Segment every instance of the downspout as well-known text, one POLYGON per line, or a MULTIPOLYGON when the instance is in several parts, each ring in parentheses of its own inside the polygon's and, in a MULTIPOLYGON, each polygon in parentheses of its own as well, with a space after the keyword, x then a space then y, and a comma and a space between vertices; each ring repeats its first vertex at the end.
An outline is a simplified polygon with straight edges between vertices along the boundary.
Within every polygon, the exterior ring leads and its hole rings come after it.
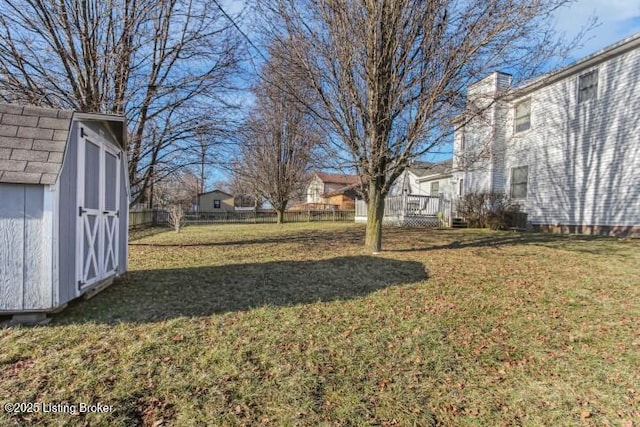
POLYGON ((496 98, 498 90, 498 75, 499 75, 496 71, 494 74, 494 99, 492 107, 491 122, 491 131, 489 152, 490 160, 490 168, 489 193, 494 193, 495 175, 495 150, 494 150, 496 142, 495 140, 497 132, 496 133, 497 113, 497 103, 496 98))

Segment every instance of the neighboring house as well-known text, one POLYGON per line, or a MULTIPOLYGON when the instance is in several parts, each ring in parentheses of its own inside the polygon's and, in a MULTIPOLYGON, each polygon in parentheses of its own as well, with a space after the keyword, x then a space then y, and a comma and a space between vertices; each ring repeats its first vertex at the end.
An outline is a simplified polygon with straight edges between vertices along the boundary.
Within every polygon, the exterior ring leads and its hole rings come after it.
POLYGON ((322 205, 331 205, 337 209, 346 210, 354 208, 357 194, 356 188, 361 184, 360 178, 356 175, 334 174, 315 172, 307 187, 307 197, 305 206, 322 205))
MULTIPOLYGON (((451 184, 452 180, 451 160, 435 163, 415 162, 402 173, 395 181, 389 193, 385 198, 385 209, 383 223, 407 226, 441 226, 450 223, 453 203, 452 198, 453 189, 451 184)), ((366 203, 362 200, 356 200, 355 222, 365 222, 367 218, 366 203)))
POLYGON ((235 212, 234 201, 234 196, 220 190, 212 190, 212 191, 198 194, 198 212, 202 213, 221 212, 235 212))
POLYGON ((59 310, 72 300, 86 293, 93 293, 109 284, 127 270, 129 189, 126 144, 126 120, 120 116, 89 114, 39 107, 0 104, 0 315, 12 314, 17 322, 34 322, 44 320, 45 313, 59 310))
POLYGON ((325 203, 335 207, 339 210, 355 210, 355 200, 359 196, 355 187, 360 184, 358 184, 341 188, 324 194, 324 199, 325 203))
POLYGON ((528 216, 528 220, 533 227, 545 230, 594 234, 640 235, 640 33, 517 89, 511 88, 511 75, 496 72, 468 88, 469 105, 486 109, 485 114, 465 124, 454 137, 454 180, 458 196, 474 190, 504 193, 519 203, 528 216))
POLYGON ((396 181, 390 193, 392 195, 399 195, 403 192, 412 195, 438 196, 442 194, 449 200, 455 193, 452 182, 453 173, 451 169, 452 163, 450 159, 439 163, 430 163, 416 162, 406 169, 396 181))

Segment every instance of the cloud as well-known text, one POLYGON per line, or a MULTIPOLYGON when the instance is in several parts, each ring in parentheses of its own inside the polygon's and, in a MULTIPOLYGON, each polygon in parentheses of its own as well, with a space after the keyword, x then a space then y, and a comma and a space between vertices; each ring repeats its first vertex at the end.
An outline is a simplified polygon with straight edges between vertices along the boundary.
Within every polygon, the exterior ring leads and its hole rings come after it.
POLYGON ((579 0, 559 9, 555 15, 557 31, 565 34, 568 39, 575 37, 586 24, 592 16, 596 17, 599 25, 589 32, 584 42, 584 46, 575 52, 576 57, 581 57, 599 50, 633 34, 640 32, 640 3, 632 0, 579 0))

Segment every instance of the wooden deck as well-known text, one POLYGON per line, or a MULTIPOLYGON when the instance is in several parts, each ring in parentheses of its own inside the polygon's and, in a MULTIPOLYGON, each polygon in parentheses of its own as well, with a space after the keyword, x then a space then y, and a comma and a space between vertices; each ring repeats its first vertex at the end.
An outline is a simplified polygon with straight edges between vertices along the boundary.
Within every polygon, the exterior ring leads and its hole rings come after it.
MULTIPOLYGON (((404 194, 397 196, 388 196, 385 200, 385 214, 382 223, 403 226, 428 226, 432 227, 451 226, 452 211, 453 203, 442 196, 435 196, 413 195, 404 194)), ((367 216, 367 206, 364 200, 357 200, 356 205, 355 222, 366 222, 367 216)))

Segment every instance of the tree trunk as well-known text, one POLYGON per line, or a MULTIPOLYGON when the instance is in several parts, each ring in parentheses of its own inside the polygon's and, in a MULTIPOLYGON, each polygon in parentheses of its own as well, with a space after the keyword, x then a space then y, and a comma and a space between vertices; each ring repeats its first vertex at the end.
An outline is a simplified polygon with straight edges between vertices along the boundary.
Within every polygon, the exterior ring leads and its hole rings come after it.
POLYGON ((277 224, 283 224, 284 222, 284 209, 276 209, 277 217, 277 224))
POLYGON ((369 194, 369 200, 367 206, 367 222, 365 240, 365 248, 373 253, 377 253, 381 251, 382 231, 382 224, 384 213, 384 198, 381 193, 381 190, 375 181, 370 181, 369 194))

